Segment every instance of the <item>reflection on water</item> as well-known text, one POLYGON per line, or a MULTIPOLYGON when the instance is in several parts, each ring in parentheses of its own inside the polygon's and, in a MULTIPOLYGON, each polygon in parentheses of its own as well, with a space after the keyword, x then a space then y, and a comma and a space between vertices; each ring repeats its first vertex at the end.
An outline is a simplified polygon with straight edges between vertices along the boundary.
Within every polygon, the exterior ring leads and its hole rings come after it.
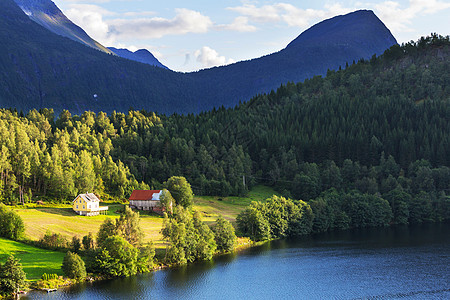
POLYGON ((199 263, 191 265, 128 278, 77 285, 53 294, 31 293, 27 299, 221 299, 414 299, 450 299, 450 224, 370 229, 327 233, 296 239, 275 241, 236 253, 217 257, 212 261, 199 263))

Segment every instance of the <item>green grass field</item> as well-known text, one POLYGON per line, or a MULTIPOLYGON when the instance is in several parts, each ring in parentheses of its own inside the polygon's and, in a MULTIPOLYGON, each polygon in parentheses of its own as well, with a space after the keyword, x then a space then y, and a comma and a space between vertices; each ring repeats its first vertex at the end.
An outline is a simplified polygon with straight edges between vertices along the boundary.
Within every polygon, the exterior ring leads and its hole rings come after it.
MULTIPOLYGON (((29 239, 34 240, 38 240, 49 230, 54 233, 59 233, 71 240, 73 236, 77 236, 81 238, 91 232, 96 235, 101 224, 108 218, 118 218, 119 214, 115 212, 124 206, 120 204, 101 204, 109 206, 108 214, 90 217, 80 216, 73 212, 71 206, 66 205, 59 207, 48 207, 26 208, 25 209, 17 208, 15 210, 23 220, 25 224, 25 236, 29 239)), ((148 241, 152 240, 157 247, 163 245, 162 237, 159 232, 162 226, 163 218, 153 214, 144 213, 141 214, 141 226, 145 235, 143 240, 148 241)))
MULTIPOLYGON (((108 215, 103 215, 90 217, 80 216, 74 213, 70 205, 63 205, 56 207, 48 207, 16 208, 15 211, 20 215, 24 222, 26 228, 25 233, 26 237, 32 240, 38 240, 49 230, 54 233, 59 233, 71 240, 73 236, 77 236, 81 238, 91 232, 95 235, 106 218, 118 218, 119 214, 115 212, 123 208, 122 204, 101 203, 109 206, 108 215)), ((194 209, 201 212, 205 221, 208 223, 214 222, 219 214, 233 222, 238 214, 253 201, 263 201, 275 193, 273 189, 263 186, 256 186, 249 193, 247 197, 228 197, 194 196, 194 209)), ((144 241, 154 241, 156 248, 165 247, 160 232, 164 218, 155 214, 151 214, 146 212, 141 212, 141 226, 144 232, 144 241)))
MULTIPOLYGON (((100 226, 106 218, 119 218, 117 211, 123 208, 122 204, 101 203, 109 206, 108 214, 91 217, 80 216, 74 213, 70 205, 46 206, 27 208, 17 208, 13 209, 21 216, 25 224, 25 237, 32 240, 39 240, 47 230, 64 235, 70 241, 74 235, 81 238, 91 232, 96 235, 100 226)), ((273 189, 263 186, 256 186, 249 193, 247 197, 222 197, 194 196, 194 209, 202 213, 204 221, 209 224, 214 223, 219 214, 233 222, 238 214, 253 201, 263 201, 276 193, 273 189)), ((10 252, 20 258, 29 279, 39 279, 43 273, 54 273, 62 275, 60 267, 65 254, 36 248, 23 244, 7 240, 0 239, 0 259, 4 259, 10 252)), ((141 228, 143 229, 145 241, 153 241, 158 253, 162 253, 165 245, 160 232, 163 222, 163 217, 146 212, 141 212, 141 228)))
POLYGON ((41 249, 25 244, 1 238, 0 239, 0 261, 4 262, 9 255, 12 254, 19 259, 27 276, 27 280, 36 280, 40 279, 43 273, 63 275, 61 268, 62 263, 65 253, 41 249))
POLYGON ((232 222, 234 222, 238 214, 248 206, 253 201, 264 201, 276 193, 272 188, 264 186, 255 186, 246 197, 228 197, 206 196, 194 196, 194 209, 202 213, 204 221, 208 223, 216 222, 215 221, 219 215, 220 215, 232 222))

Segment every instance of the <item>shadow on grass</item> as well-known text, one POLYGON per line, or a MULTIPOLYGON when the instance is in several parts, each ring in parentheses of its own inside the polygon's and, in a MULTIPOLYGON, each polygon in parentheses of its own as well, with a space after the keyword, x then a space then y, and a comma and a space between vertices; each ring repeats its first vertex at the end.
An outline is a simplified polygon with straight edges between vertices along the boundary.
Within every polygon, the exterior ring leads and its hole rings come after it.
MULTIPOLYGON (((57 208, 47 207, 44 207, 40 208, 33 208, 34 210, 50 214, 58 215, 66 217, 74 217, 79 216, 71 207, 69 208, 57 208)), ((119 204, 114 204, 110 205, 101 203, 101 206, 109 206, 109 209, 107 215, 112 216, 116 216, 120 214, 117 212, 123 209, 123 205, 119 204)))
POLYGON ((46 213, 64 216, 69 217, 73 217, 78 216, 73 210, 72 208, 36 208, 35 210, 46 213))

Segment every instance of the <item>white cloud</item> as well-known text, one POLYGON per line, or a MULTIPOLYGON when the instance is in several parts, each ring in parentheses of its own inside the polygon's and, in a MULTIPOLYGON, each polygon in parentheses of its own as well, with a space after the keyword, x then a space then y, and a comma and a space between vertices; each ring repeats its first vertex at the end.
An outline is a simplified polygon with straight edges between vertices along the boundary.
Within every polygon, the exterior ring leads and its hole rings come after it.
POLYGON ((103 18, 103 16, 113 16, 116 14, 107 10, 95 5, 91 5, 77 4, 71 6, 65 13, 68 18, 76 24, 82 28, 94 39, 105 45, 111 45, 115 43, 115 38, 109 35, 109 26, 103 18))
POLYGON ((374 5, 376 14, 380 17, 390 30, 400 32, 410 32, 414 31, 411 26, 414 19, 421 14, 432 14, 450 8, 450 2, 443 2, 435 0, 409 0, 409 6, 402 8, 399 2, 391 1, 387 1, 374 5))
POLYGON ((253 32, 257 30, 258 29, 254 26, 249 24, 249 18, 244 16, 239 16, 234 19, 233 23, 226 25, 218 25, 217 24, 216 29, 221 30, 225 30, 241 32, 253 32))
POLYGON ((226 9, 234 11, 246 16, 251 17, 252 21, 261 23, 276 22, 280 21, 281 19, 278 8, 274 5, 265 5, 261 7, 257 7, 252 4, 243 4, 243 6, 235 7, 229 7, 226 9))
POLYGON ((129 39, 139 38, 143 39, 160 38, 166 35, 178 35, 190 33, 206 33, 213 25, 213 23, 209 17, 203 15, 199 12, 187 9, 176 9, 176 16, 171 19, 167 19, 158 17, 150 18, 126 19, 113 19, 108 21, 110 28, 110 33, 118 38, 129 39))
POLYGON ((234 7, 229 7, 226 9, 237 12, 246 17, 251 21, 258 23, 278 23, 283 22, 292 27, 306 28, 310 26, 312 21, 350 12, 356 9, 352 8, 344 8, 341 4, 325 5, 324 9, 301 9, 289 3, 277 3, 270 5, 265 5, 258 7, 253 4, 244 3, 242 6, 234 7))
POLYGON ((123 16, 128 17, 140 17, 153 16, 157 13, 153 11, 142 11, 140 12, 127 12, 123 13, 123 16))
POLYGON ((209 48, 211 47, 204 46, 199 50, 195 51, 194 55, 196 58, 197 62, 201 63, 204 68, 209 68, 211 67, 224 65, 233 63, 236 62, 232 59, 228 59, 227 60, 225 56, 220 56, 218 52, 216 50, 209 48))
POLYGON ((160 38, 166 35, 180 35, 190 33, 206 33, 213 27, 213 23, 209 17, 205 16, 198 12, 187 9, 175 9, 176 16, 171 19, 156 17, 149 18, 135 17, 155 14, 152 12, 143 12, 139 13, 131 12, 120 14, 106 10, 96 5, 80 4, 73 4, 65 12, 69 19, 81 27, 92 37, 102 43, 108 45, 115 45, 118 40, 123 41, 137 39, 143 40, 147 39, 160 38), (118 16, 127 17, 129 18, 117 18, 118 16))
POLYGON ((331 5, 327 4, 321 9, 302 9, 292 4, 283 2, 259 6, 253 3, 245 2, 240 6, 226 8, 229 10, 234 11, 248 18, 249 21, 257 23, 284 23, 288 25, 303 28, 307 28, 315 22, 338 15, 345 14, 360 8, 367 9, 373 9, 377 15, 386 25, 390 29, 395 32, 409 32, 413 31, 412 23, 418 16, 436 13, 446 9, 450 8, 450 2, 437 0, 410 0, 406 6, 402 6, 398 1, 389 0, 382 2, 353 2, 356 7, 344 7, 342 2, 337 2, 331 5))

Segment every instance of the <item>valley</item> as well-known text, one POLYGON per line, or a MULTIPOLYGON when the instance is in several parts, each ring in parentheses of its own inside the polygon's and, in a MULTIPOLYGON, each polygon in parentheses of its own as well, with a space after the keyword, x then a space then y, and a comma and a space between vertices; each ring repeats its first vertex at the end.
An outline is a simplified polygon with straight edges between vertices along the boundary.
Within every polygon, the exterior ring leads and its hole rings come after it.
MULTIPOLYGON (((298 295, 298 275, 306 278, 321 268, 323 274, 346 274, 347 278, 331 275, 329 288, 318 294, 315 286, 302 286, 301 294, 321 299, 341 296, 345 298, 384 297, 385 291, 373 289, 374 281, 389 290, 388 296, 445 294, 445 260, 448 246, 435 248, 433 243, 445 234, 450 217, 450 36, 436 33, 399 45, 391 32, 372 10, 363 9, 328 18, 308 28, 278 51, 253 59, 187 73, 171 71, 149 51, 102 46, 74 23, 50 0, 1 0, 0 5, 0 159, 0 298, 16 295, 20 288, 56 288, 69 282, 80 284, 54 294, 65 299, 73 294, 92 299, 113 298, 123 296, 141 298, 156 290, 162 298, 192 295, 218 295, 220 280, 211 278, 212 291, 192 274, 208 279, 222 269, 232 274, 227 284, 258 293, 260 284, 248 278, 258 278, 263 282, 278 272, 264 267, 267 262, 281 268, 284 275, 273 280, 286 295, 298 295), (432 270, 434 282, 422 290, 407 276, 417 269, 420 277, 432 270), (380 248, 388 250, 387 258, 405 258, 405 264, 391 268, 380 248), (429 263, 418 269, 416 257, 424 257, 440 265, 429 263), (399 244, 407 245, 408 254, 398 253, 399 244), (365 286, 358 290, 352 288, 363 277, 365 286), (232 266, 239 266, 239 274, 233 274, 232 266), (337 256, 346 258, 334 265, 337 256), (155 275, 151 271, 168 267, 155 275), (86 281, 98 280, 86 288, 86 281)), ((198 17, 218 32, 232 27, 211 22, 199 12, 177 8, 178 15, 172 19, 148 16, 140 21, 167 26, 190 23, 181 14, 198 17)), ((256 31, 255 4, 245 4, 239 8, 225 8, 233 12, 245 10, 248 14, 234 20, 247 29, 256 31)), ((278 4, 262 8, 280 10, 296 7, 278 4)), ((94 6, 74 3, 72 8, 94 6)), ((31 300, 41 295, 31 293, 31 300)))

